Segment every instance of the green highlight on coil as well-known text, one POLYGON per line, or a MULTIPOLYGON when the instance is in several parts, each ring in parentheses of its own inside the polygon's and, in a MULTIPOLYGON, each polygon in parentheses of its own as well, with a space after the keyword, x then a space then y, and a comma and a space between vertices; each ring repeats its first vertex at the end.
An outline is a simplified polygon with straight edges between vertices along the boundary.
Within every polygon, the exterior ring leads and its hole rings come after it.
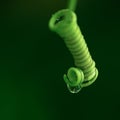
POLYGON ((68 9, 64 9, 55 13, 51 18, 49 22, 49 26, 50 30, 51 30, 57 33, 64 41, 68 49, 72 55, 74 59, 75 67, 72 67, 68 69, 67 74, 64 74, 63 78, 65 82, 66 83, 68 88, 71 93, 77 93, 84 87, 86 87, 90 85, 96 80, 98 75, 98 71, 96 67, 95 68, 95 63, 91 56, 88 48, 83 36, 79 27, 77 23, 77 17, 73 10, 68 9))

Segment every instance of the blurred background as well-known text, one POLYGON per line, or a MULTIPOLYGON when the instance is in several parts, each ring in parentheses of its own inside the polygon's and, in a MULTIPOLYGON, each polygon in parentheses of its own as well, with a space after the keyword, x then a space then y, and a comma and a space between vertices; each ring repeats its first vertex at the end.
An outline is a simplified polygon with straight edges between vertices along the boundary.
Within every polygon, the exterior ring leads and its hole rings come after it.
POLYGON ((78 0, 78 4, 77 8, 76 13, 78 17, 78 23, 85 38, 93 58, 96 62, 96 65, 99 71, 99 76, 95 83, 88 87, 83 89, 77 94, 70 94, 63 80, 63 74, 66 73, 69 67, 74 66, 74 63, 71 55, 67 49, 62 39, 57 35, 49 30, 48 26, 48 22, 52 14, 61 9, 66 8, 68 0, 15 0, 17 1, 9 0, 5 0, 0 2, 0 120, 76 120, 107 120, 105 119, 113 120, 120 119, 120 79, 119 75, 120 69, 120 2, 117 0, 78 0))

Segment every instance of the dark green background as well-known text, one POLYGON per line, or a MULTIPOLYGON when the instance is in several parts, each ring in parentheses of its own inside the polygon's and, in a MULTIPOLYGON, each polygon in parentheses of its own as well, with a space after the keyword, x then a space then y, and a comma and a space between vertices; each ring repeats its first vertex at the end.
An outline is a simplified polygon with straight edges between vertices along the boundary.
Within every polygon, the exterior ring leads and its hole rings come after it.
POLYGON ((93 58, 96 62, 97 67, 99 71, 99 76, 95 83, 89 87, 85 88, 77 94, 71 94, 67 89, 66 85, 63 80, 63 74, 67 71, 69 67, 74 66, 72 57, 69 53, 62 39, 54 33, 50 32, 48 28, 48 22, 52 14, 58 10, 66 7, 67 3, 67 0, 18 0, 14 1, 10 0, 4 0, 0 2, 0 120, 109 120, 120 120, 120 3, 116 0, 79 0, 76 12, 78 17, 78 22, 88 45, 93 58))

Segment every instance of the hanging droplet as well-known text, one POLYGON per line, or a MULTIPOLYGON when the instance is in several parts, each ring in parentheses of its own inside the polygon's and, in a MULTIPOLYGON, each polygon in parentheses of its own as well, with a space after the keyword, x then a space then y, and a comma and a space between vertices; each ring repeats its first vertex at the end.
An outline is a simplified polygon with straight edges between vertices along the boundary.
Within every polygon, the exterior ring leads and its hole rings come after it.
POLYGON ((77 93, 82 89, 80 85, 76 86, 71 86, 68 84, 67 83, 68 90, 72 93, 77 93))

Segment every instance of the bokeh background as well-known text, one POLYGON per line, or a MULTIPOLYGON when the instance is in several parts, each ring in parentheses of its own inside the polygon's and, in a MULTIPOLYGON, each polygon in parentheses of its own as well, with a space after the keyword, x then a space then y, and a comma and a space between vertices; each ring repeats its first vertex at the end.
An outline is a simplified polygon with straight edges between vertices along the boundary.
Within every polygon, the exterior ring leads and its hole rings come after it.
POLYGON ((76 13, 78 17, 78 22, 88 45, 93 58, 96 62, 97 67, 99 70, 99 76, 95 83, 89 87, 85 88, 77 94, 70 94, 63 80, 63 74, 67 71, 69 67, 74 66, 73 60, 62 39, 54 33, 51 32, 48 28, 48 22, 52 14, 57 11, 61 9, 66 8, 68 0, 15 0, 17 1, 9 0, 0 1, 0 120, 76 120, 119 120, 120 118, 120 48, 120 2, 117 0, 79 0, 77 8, 76 13))

